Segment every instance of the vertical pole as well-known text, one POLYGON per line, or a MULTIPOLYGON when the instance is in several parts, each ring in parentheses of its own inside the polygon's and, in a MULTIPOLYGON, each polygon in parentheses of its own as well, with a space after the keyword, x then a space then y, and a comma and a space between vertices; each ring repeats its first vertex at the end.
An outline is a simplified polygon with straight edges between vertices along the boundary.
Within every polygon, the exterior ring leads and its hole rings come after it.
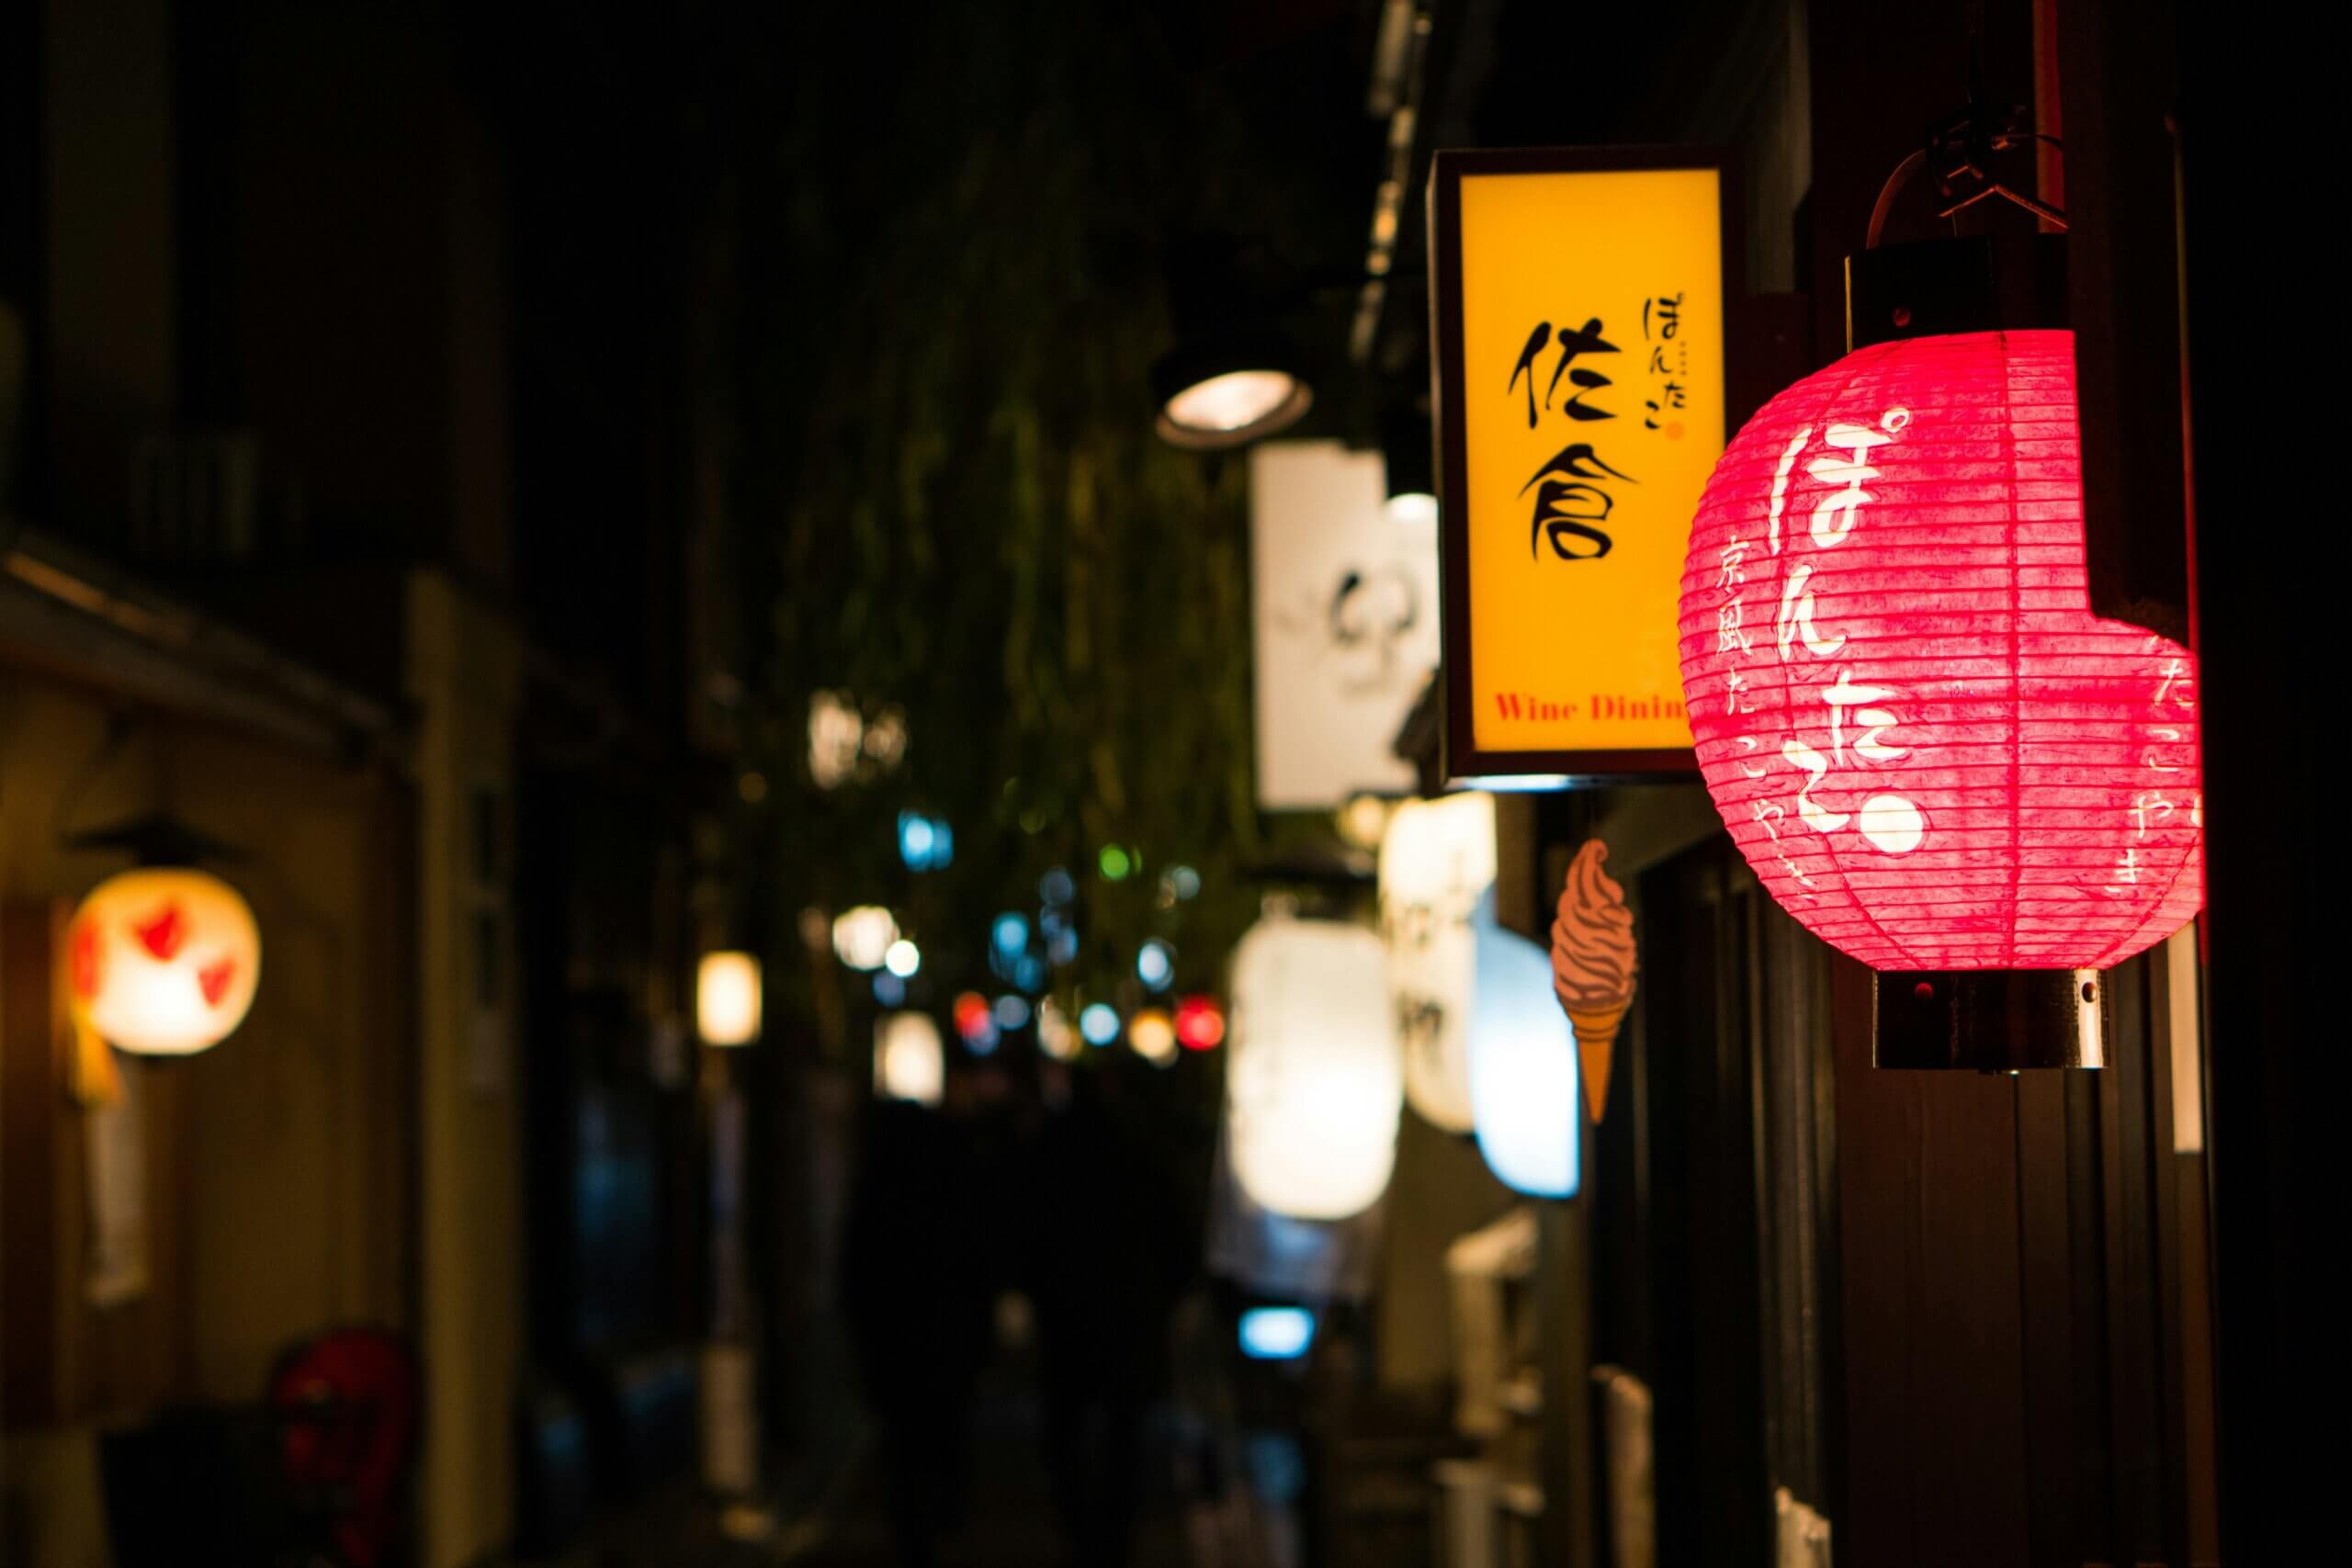
POLYGON ((1582 1197, 1539 1203, 1539 1302, 1543 1329, 1540 1351, 1544 1394, 1540 1460, 1544 1498, 1543 1527, 1545 1562, 1559 1568, 1585 1568, 1599 1562, 1596 1547, 1595 1450, 1591 1418, 1588 1218, 1582 1197))

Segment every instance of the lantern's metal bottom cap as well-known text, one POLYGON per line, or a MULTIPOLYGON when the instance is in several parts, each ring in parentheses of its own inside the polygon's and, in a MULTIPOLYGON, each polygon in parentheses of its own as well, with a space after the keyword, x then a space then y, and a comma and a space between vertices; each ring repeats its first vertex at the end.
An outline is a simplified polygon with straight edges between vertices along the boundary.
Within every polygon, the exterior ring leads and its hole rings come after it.
POLYGON ((2098 969, 1874 973, 1875 1029, 1872 1057, 1877 1067, 1960 1069, 1991 1072, 2047 1068, 2098 1068, 2106 1065, 2106 975, 2098 969))

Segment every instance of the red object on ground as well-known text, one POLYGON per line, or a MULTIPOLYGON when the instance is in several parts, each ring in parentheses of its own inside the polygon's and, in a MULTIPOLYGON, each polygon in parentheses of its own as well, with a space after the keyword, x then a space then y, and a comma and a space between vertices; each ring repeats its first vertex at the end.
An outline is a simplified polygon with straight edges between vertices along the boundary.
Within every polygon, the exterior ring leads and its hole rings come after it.
POLYGON ((339 1560, 356 1568, 372 1568, 389 1558, 401 1533, 404 1493, 418 1436, 421 1394, 417 1367, 403 1339, 387 1331, 357 1328, 330 1332, 290 1350, 273 1373, 267 1393, 281 1472, 315 1515, 321 1516, 339 1560))
POLYGON ((1732 442, 1712 477, 1694 522, 1680 593, 1680 665, 1701 770, 1734 839, 1773 897, 1817 935, 1876 969, 1947 970, 2106 967, 2147 948, 2187 922, 2201 905, 2201 803, 2195 660, 2177 643, 2088 611, 2072 333, 2034 330, 1920 338, 1866 346, 1775 397, 1732 442))

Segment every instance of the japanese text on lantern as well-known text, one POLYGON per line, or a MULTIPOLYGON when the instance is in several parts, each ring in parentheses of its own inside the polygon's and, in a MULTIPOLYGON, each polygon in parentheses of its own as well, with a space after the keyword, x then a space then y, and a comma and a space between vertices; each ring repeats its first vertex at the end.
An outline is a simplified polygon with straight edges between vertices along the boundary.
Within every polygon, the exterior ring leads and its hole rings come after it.
MULTIPOLYGON (((1883 410, 1873 425, 1831 421, 1804 472, 1826 485, 1802 530, 1789 513, 1790 485, 1797 465, 1814 440, 1815 427, 1802 426, 1778 457, 1768 505, 1764 546, 1770 558, 1789 556, 1774 609, 1770 648, 1785 669, 1784 690, 1792 730, 1781 742, 1780 756, 1801 779, 1786 801, 1767 797, 1749 803, 1785 871, 1804 889, 1814 888, 1813 879, 1792 859, 1786 839, 1792 807, 1801 826, 1829 839, 1850 827, 1870 847, 1891 855, 1906 855, 1925 843, 1928 825, 1915 802, 1885 790, 1832 801, 1816 793, 1832 768, 1845 769, 1850 752, 1857 766, 1887 770, 1908 755, 1909 748, 1888 739, 1899 724, 1900 691, 1877 680, 1847 653, 1848 634, 1819 623, 1811 582, 1817 567, 1793 557, 1838 549, 1854 536, 1873 496, 1866 487, 1881 475, 1871 460, 1877 448, 1895 443, 1912 421, 1908 409, 1883 410)), ((1718 563, 1715 651, 1735 660, 1752 650, 1762 622, 1750 630, 1744 604, 1745 567, 1756 541, 1736 539, 1721 550, 1718 563)), ((1754 693, 1736 664, 1727 674, 1723 701, 1733 717, 1753 713, 1754 693)), ((1773 767, 1753 734, 1736 735, 1743 774, 1761 780, 1773 767)))
POLYGON ((2179 783, 2198 777, 2191 728, 2194 720, 2194 674, 2188 661, 2155 637, 2148 639, 2159 660, 2151 705, 2154 721, 2146 726, 2145 749, 2140 753, 2141 786, 2133 791, 2128 810, 2132 834, 2111 869, 2102 891, 2110 898, 2131 898, 2139 890, 2143 875, 2159 875, 2155 868, 2143 862, 2142 852, 2153 836, 2185 824, 2193 831, 2201 831, 2201 793, 2193 788, 2184 791, 2179 783))

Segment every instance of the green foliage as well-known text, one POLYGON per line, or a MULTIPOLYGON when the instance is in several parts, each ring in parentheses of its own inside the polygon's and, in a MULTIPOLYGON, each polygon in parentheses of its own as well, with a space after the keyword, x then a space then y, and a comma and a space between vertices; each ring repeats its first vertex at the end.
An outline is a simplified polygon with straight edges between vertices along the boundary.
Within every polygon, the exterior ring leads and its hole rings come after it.
POLYGON ((1236 874, 1262 835, 1251 798, 1250 642, 1243 468, 1171 450, 1152 436, 1148 370, 1169 343, 1159 258, 1172 183, 1201 189, 1194 160, 1220 144, 1215 108, 1179 96, 1133 9, 1067 2, 1038 6, 1017 34, 971 6, 828 19, 834 33, 808 49, 776 164, 745 178, 736 502, 775 574, 747 586, 772 602, 773 660, 757 694, 771 793, 763 807, 785 910, 886 901, 923 947, 930 999, 983 983, 989 920, 999 908, 1034 909, 1040 874, 1066 866, 1083 890, 1084 953, 1057 986, 1111 996, 1148 934, 1176 942, 1184 987, 1215 986, 1224 953, 1255 913, 1255 894, 1236 874), (904 711, 910 750, 899 769, 831 792, 814 788, 806 755, 808 701, 821 689, 904 711), (946 818, 957 838, 953 869, 916 877, 898 866, 891 824, 902 806, 946 818), (1102 844, 1132 846, 1143 873, 1111 885, 1095 871, 1102 844), (1182 863, 1201 872, 1202 897, 1170 904, 1161 874, 1182 863))

